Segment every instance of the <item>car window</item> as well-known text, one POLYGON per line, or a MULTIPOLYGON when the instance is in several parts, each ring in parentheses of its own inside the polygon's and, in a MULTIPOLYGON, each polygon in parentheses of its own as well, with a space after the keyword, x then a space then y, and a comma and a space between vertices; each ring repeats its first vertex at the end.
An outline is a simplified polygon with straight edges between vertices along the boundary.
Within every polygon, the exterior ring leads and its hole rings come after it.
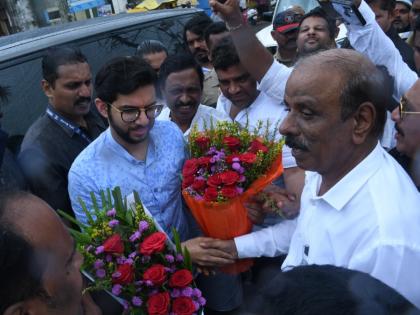
POLYGON ((274 17, 280 12, 281 12, 293 6, 294 5, 298 5, 302 7, 306 13, 308 12, 315 7, 318 6, 318 2, 315 0, 278 0, 277 5, 276 3, 275 14, 272 16, 274 17))

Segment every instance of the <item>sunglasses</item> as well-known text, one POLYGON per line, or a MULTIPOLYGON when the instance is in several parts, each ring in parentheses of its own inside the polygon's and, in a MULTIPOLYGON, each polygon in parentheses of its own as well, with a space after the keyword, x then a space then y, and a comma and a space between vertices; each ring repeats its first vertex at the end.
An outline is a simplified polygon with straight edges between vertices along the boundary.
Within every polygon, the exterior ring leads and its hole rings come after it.
POLYGON ((410 111, 406 111, 405 109, 408 105, 409 103, 405 97, 401 97, 399 107, 399 112, 400 118, 402 121, 406 114, 420 114, 420 112, 410 111))

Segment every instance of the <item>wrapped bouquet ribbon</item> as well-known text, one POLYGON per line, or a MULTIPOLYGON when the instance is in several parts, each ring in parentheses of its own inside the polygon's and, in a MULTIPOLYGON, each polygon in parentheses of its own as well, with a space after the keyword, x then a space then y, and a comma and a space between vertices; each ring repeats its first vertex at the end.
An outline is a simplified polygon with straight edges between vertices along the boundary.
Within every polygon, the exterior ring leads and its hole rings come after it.
MULTIPOLYGON (((248 217, 245 204, 248 199, 261 191, 275 179, 281 175, 283 171, 281 156, 282 142, 276 141, 274 134, 268 132, 270 126, 263 127, 263 123, 252 132, 242 128, 234 122, 222 122, 202 132, 197 132, 194 128, 190 135, 189 147, 192 158, 186 161, 183 170, 183 196, 191 212, 205 235, 211 237, 224 240, 228 240, 250 232, 252 228, 252 223, 248 217)), ((252 264, 252 260, 246 259, 225 267, 221 271, 235 274, 248 270, 252 264)))

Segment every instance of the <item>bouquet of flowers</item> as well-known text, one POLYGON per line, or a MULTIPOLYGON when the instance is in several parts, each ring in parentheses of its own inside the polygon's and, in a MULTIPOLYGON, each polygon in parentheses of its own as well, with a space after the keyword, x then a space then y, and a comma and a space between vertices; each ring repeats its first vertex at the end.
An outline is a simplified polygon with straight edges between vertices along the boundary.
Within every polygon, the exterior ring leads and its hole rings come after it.
POLYGON ((93 203, 93 213, 88 211, 84 203, 80 200, 84 211, 88 219, 88 225, 85 225, 62 212, 60 213, 74 223, 80 225, 81 231, 70 230, 77 241, 78 249, 84 256, 83 270, 89 274, 94 281, 87 290, 106 290, 114 295, 124 307, 128 314, 173 315, 190 315, 199 313, 205 301, 193 280, 191 261, 187 250, 182 251, 178 234, 173 230, 175 245, 168 239, 166 234, 160 230, 158 225, 143 206, 138 195, 134 192, 134 203, 131 208, 127 206, 127 201, 122 198, 120 190, 117 186, 113 191, 101 192, 102 206, 99 206, 94 194, 91 194, 93 203))
MULTIPOLYGON (((221 239, 230 239, 250 232, 252 224, 247 215, 247 211, 244 204, 248 198, 255 195, 275 179, 282 174, 281 152, 283 143, 275 140, 275 133, 270 131, 268 122, 264 127, 261 121, 252 133, 235 122, 218 122, 216 126, 212 125, 203 132, 198 132, 196 128, 191 131, 189 141, 189 147, 191 158, 185 162, 182 173, 183 179, 182 185, 184 198, 192 213, 204 233, 208 236, 221 239)), ((236 273, 244 271, 253 263, 248 260, 239 262, 232 266, 227 266, 224 271, 230 273, 236 273)))

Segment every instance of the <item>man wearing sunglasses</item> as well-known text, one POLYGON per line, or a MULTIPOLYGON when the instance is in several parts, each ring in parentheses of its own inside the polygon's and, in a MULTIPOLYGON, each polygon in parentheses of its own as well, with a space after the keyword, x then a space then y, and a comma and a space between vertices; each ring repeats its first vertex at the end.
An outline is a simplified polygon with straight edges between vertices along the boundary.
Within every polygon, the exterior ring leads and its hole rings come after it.
POLYGON ((182 240, 188 240, 184 245, 188 247, 193 262, 208 266, 217 266, 218 262, 226 263, 234 261, 228 255, 220 254, 228 259, 216 257, 200 251, 199 243, 207 240, 203 238, 191 239, 190 226, 184 213, 181 192, 181 171, 186 155, 183 134, 174 123, 166 121, 154 121, 164 107, 156 102, 156 74, 152 67, 139 57, 118 57, 110 61, 99 70, 95 80, 95 88, 97 95, 95 102, 99 112, 108 120, 110 127, 93 142, 76 158, 69 172, 69 196, 77 219, 86 223, 87 219, 77 199, 81 198, 86 204, 88 209, 92 209, 91 191, 100 199, 100 191, 119 186, 124 197, 136 190, 142 201, 154 218, 170 237, 172 236, 172 227, 176 228, 182 240))
MULTIPOLYGON (((409 174, 412 175, 412 169, 413 161, 417 155, 418 158, 420 151, 420 80, 416 80, 418 81, 402 96, 399 107, 395 108, 392 114, 392 118, 395 123, 397 145, 396 146, 396 150, 392 150, 391 153, 400 163, 409 174)), ((420 191, 420 182, 415 181, 416 186, 420 191)))

